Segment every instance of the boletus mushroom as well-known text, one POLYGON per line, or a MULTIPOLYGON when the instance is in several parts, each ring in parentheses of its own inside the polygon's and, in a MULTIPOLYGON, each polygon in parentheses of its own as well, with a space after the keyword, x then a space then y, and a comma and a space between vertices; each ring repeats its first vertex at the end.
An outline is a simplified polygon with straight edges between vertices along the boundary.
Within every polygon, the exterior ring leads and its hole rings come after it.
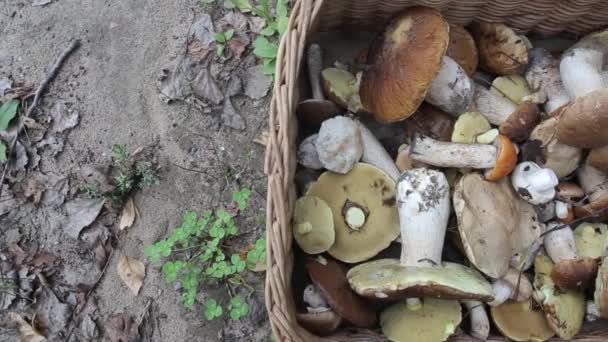
POLYGON ((582 257, 588 257, 596 259, 600 259, 604 256, 608 256, 608 227, 606 224, 598 223, 583 223, 574 230, 575 241, 578 254, 582 257))
POLYGON ((557 137, 560 142, 572 146, 584 148, 599 148, 608 145, 608 134, 605 134, 608 127, 608 88, 604 88, 590 92, 582 97, 578 98, 567 105, 560 110, 557 127, 557 137))
POLYGON ((320 198, 313 196, 304 196, 296 200, 293 219, 294 223, 293 230, 294 238, 302 250, 309 254, 316 254, 325 252, 332 246, 335 240, 334 222, 331 208, 320 198))
POLYGON ((326 259, 321 262, 317 259, 309 258, 306 262, 305 266, 313 282, 327 302, 327 303, 337 315, 356 326, 363 327, 371 327, 375 325, 377 321, 377 317, 371 306, 350 289, 345 272, 341 265, 332 260, 326 259))
POLYGON ((434 297, 448 299, 471 299, 483 301, 489 301, 493 299, 491 286, 479 273, 472 269, 459 264, 443 263, 441 259, 443 246, 450 210, 449 185, 443 173, 431 169, 417 168, 403 172, 397 186, 397 199, 401 229, 402 249, 400 260, 390 259, 380 259, 355 266, 347 274, 350 285, 356 292, 365 297, 388 299, 407 298, 408 305, 415 307, 421 303, 414 297, 434 297))
POLYGON ((395 181, 379 169, 371 165, 363 163, 357 163, 348 174, 343 175, 332 172, 324 172, 315 183, 311 185, 307 195, 319 197, 332 209, 335 233, 335 242, 327 252, 338 260, 349 263, 354 263, 367 260, 386 248, 399 234, 399 219, 397 209, 395 205, 395 181))
POLYGON ((493 307, 500 305, 509 300, 520 302, 529 300, 533 292, 533 288, 531 283, 525 274, 520 274, 520 272, 513 268, 509 268, 506 274, 502 278, 494 280, 492 286, 495 299, 487 304, 493 307))
POLYGON ((608 216, 606 213, 600 213, 608 208, 608 175, 592 166, 591 166, 587 160, 577 171, 577 178, 580 184, 587 196, 588 203, 582 206, 578 206, 574 208, 575 214, 576 217, 581 218, 592 216, 599 216, 600 219, 605 220, 608 216))
POLYGON ((529 162, 522 162, 515 167, 511 176, 511 182, 514 188, 520 197, 532 204, 537 205, 546 203, 552 200, 556 194, 556 188, 559 182, 559 180, 553 171, 548 168, 542 168, 537 164, 527 161, 529 162))
POLYGON ((454 119, 450 116, 442 111, 424 102, 418 109, 415 114, 403 122, 408 137, 412 137, 418 134, 425 135, 437 140, 449 142, 452 136, 454 127, 454 119))
POLYGON ((608 257, 604 257, 602 260, 602 264, 598 271, 595 283, 594 299, 594 303, 598 311, 600 318, 608 319, 608 257))
POLYGON ((535 144, 539 148, 540 152, 533 161, 542 167, 552 169, 559 178, 563 178, 571 174, 577 169, 582 157, 582 149, 564 144, 557 139, 557 126, 558 120, 554 117, 543 121, 533 129, 530 135, 528 144, 535 144))
POLYGON ((464 28, 462 26, 449 24, 449 42, 446 55, 452 59, 462 67, 467 74, 471 77, 476 70, 479 62, 479 58, 476 44, 471 34, 464 28))
POLYGON ((327 96, 335 103, 339 106, 352 112, 357 113, 363 110, 359 94, 360 82, 360 76, 359 78, 346 70, 337 68, 327 68, 322 71, 321 75, 323 83, 323 88, 327 96))
POLYGON ((451 141, 455 143, 471 144, 476 142, 476 137, 491 130, 491 126, 487 119, 477 112, 466 112, 459 116, 454 125, 451 141))
POLYGON ((306 168, 314 170, 318 170, 323 169, 323 165, 320 160, 316 148, 316 142, 319 134, 314 134, 302 140, 298 148, 297 157, 298 163, 306 168))
POLYGON ((514 341, 535 341, 540 342, 545 341, 552 337, 555 333, 548 324, 544 314, 542 311, 533 307, 532 300, 527 300, 522 302, 508 302, 491 308, 491 316, 498 330, 505 336, 514 341))
POLYGON ((382 312, 380 316, 380 324, 383 334, 392 341, 399 342, 419 341, 422 342, 435 342, 447 340, 450 335, 454 334, 461 321, 462 317, 460 305, 457 301, 425 298, 423 307, 417 308, 413 308, 405 303, 397 303, 392 305, 382 312))
POLYGON ((544 253, 540 252, 536 256, 534 264, 535 270, 535 276, 534 285, 536 289, 533 295, 536 302, 540 304, 550 327, 561 339, 570 340, 581 330, 585 314, 585 297, 583 293, 569 290, 563 291, 558 290, 552 280, 551 274, 552 274, 554 265, 550 258, 544 253))
POLYGON ((386 123, 404 120, 415 112, 424 99, 427 92, 443 65, 442 61, 449 42, 449 27, 447 22, 437 10, 425 7, 411 7, 393 18, 384 31, 374 40, 369 49, 367 61, 369 68, 364 71, 360 88, 360 95, 364 109, 374 113, 377 120, 386 123))
POLYGON ((591 149, 591 150, 587 158, 589 164, 594 167, 604 172, 608 172, 608 145, 598 148, 591 149))
POLYGON ((449 114, 457 116, 468 110, 472 102, 473 94, 473 83, 462 67, 449 57, 444 56, 442 62, 442 67, 437 77, 433 80, 425 98, 426 102, 431 104, 449 114))
POLYGON ((550 52, 542 48, 534 48, 529 51, 529 64, 525 74, 525 77, 529 85, 535 93, 532 94, 526 98, 535 103, 544 104, 544 109, 546 113, 551 113, 570 102, 570 98, 563 85, 559 69, 559 61, 552 56, 550 52))
POLYGON ((296 313, 296 319, 299 324, 306 329, 320 336, 324 336, 334 333, 342 322, 342 318, 331 309, 328 309, 324 311, 316 312, 296 313))
POLYGON ((487 340, 489 335, 490 329, 490 325, 489 320, 484 303, 479 301, 471 300, 466 300, 462 302, 467 310, 469 316, 470 326, 470 335, 475 338, 483 341, 487 340))
POLYGON ((339 116, 323 121, 315 144, 318 157, 324 168, 337 173, 344 174, 348 173, 356 163, 360 160, 363 153, 363 143, 359 127, 355 121, 347 117, 339 116))
POLYGON ((503 24, 497 23, 478 22, 472 25, 472 33, 476 40, 479 53, 481 67, 490 72, 503 75, 521 74, 525 69, 528 63, 528 48, 524 39, 518 35, 509 27, 503 24))
POLYGON ((526 96, 529 96, 531 93, 526 79, 519 75, 510 75, 508 76, 501 76, 494 79, 491 86, 490 91, 495 94, 506 98, 516 105, 519 105, 525 102, 526 96))

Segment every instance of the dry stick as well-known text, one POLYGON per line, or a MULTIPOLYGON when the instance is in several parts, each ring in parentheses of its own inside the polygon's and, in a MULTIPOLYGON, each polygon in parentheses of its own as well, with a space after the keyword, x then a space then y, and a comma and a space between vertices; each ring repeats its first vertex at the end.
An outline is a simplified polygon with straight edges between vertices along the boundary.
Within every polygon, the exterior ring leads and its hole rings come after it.
MULTIPOLYGON (((80 40, 72 40, 71 44, 65 49, 53 65, 43 81, 36 90, 33 100, 24 116, 26 118, 30 117, 33 112, 36 108, 42 94, 46 89, 51 81, 55 78, 59 70, 69 55, 78 48, 80 44, 80 40)), ((22 122, 20 122, 16 133, 12 139, 9 147, 9 151, 13 151, 20 133, 24 126, 22 122)), ((9 161, 6 161, 3 170, 2 174, 0 177, 0 196, 2 195, 3 185, 9 165, 9 161)))

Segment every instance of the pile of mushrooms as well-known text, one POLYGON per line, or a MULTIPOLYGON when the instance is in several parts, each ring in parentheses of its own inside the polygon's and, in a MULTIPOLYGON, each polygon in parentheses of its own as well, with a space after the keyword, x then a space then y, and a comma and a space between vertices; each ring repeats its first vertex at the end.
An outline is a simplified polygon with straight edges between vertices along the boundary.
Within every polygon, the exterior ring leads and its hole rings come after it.
POLYGON ((297 150, 299 194, 293 213, 292 230, 297 249, 296 256, 307 254, 305 264, 308 284, 296 287, 297 321, 316 335, 329 335, 344 327, 365 328, 367 333, 382 334, 392 341, 444 341, 454 334, 468 334, 481 341, 500 334, 514 341, 544 341, 554 336, 567 340, 575 339, 586 321, 608 319, 608 227, 601 222, 608 219, 608 60, 608 31, 592 33, 560 53, 533 46, 529 39, 504 24, 477 22, 466 28, 449 24, 436 9, 411 6, 396 16, 360 55, 324 68, 321 47, 311 43, 307 55, 308 72, 314 99, 303 100, 296 109, 303 133, 297 150))

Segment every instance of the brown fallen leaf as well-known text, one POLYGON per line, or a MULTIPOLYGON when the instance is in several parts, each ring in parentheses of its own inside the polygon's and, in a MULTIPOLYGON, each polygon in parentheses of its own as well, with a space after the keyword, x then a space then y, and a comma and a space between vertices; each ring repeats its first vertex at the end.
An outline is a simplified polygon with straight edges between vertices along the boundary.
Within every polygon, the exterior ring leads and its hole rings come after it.
POLYGON ((97 246, 95 247, 94 252, 95 259, 98 267, 101 271, 104 268, 109 256, 113 249, 110 241, 109 239, 104 243, 103 241, 99 241, 97 246))
POLYGON ((43 342, 48 340, 41 334, 21 316, 17 313, 11 312, 9 315, 9 319, 16 323, 18 327, 19 333, 21 338, 21 342, 43 342))
POLYGON ((188 46, 188 53, 190 56, 193 63, 197 64, 204 60, 212 49, 211 44, 206 44, 198 40, 193 40, 188 46))
POLYGON ((113 314, 108 320, 105 326, 104 342, 139 342, 141 338, 138 325, 132 317, 123 313, 118 314, 113 314))
POLYGON ((119 224, 119 230, 123 230, 132 226, 135 220, 137 212, 137 209, 134 202, 132 197, 130 197, 127 201, 124 207, 122 212, 121 217, 119 224))
POLYGON ((241 57, 243 53, 246 49, 250 42, 249 38, 244 34, 237 34, 236 36, 231 39, 228 43, 228 47, 231 51, 233 55, 236 59, 241 59, 241 57))
POLYGON ((32 198, 33 203, 37 205, 40 201, 45 190, 46 190, 43 184, 34 178, 28 178, 25 182, 22 187, 23 189, 23 193, 26 198, 32 198))
POLYGON ((117 271, 120 277, 128 288, 137 296, 143 283, 145 276, 145 265, 140 261, 132 257, 126 256, 122 256, 117 265, 117 271))

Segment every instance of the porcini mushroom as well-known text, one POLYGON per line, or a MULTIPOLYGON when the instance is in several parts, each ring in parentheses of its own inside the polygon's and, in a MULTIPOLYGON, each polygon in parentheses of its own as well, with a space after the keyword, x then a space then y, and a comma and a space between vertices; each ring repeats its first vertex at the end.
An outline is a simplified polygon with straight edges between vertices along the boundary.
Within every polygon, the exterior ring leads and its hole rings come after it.
POLYGON ((297 243, 303 251, 309 254, 316 254, 325 252, 332 246, 335 240, 335 236, 333 216, 331 209, 322 199, 314 196, 303 196, 297 200, 295 204, 293 222, 294 220, 293 234, 297 243))
POLYGON ((598 268, 598 272, 595 283, 594 300, 595 305, 597 308, 599 313, 599 317, 606 319, 608 319, 608 257, 604 257, 600 268, 598 268))
POLYGON ((394 304, 382 312, 380 316, 380 324, 383 334, 392 341, 399 342, 406 342, 413 341, 428 342, 443 341, 447 340, 450 335, 454 334, 462 319, 460 306, 457 301, 426 298, 422 307, 417 309, 413 309, 405 303, 400 303, 394 304))
POLYGON ((316 312, 296 313, 296 319, 299 324, 306 329, 320 336, 325 336, 330 334, 337 330, 342 322, 342 318, 338 315, 331 309, 327 309, 326 311, 316 312))
POLYGON ((297 157, 299 164, 305 167, 310 169, 317 170, 323 169, 323 165, 320 160, 316 148, 316 141, 318 137, 318 134, 314 134, 302 140, 298 148, 297 157))
POLYGON ((459 116, 454 125, 451 141, 457 143, 471 144, 476 142, 477 136, 490 130, 491 126, 487 119, 477 112, 466 112, 459 116))
POLYGON ((582 149, 567 145, 557 140, 557 124, 558 122, 556 118, 550 118, 543 121, 538 125, 534 129, 531 133, 529 139, 530 142, 537 142, 542 154, 541 158, 534 160, 536 163, 543 167, 552 169, 559 178, 563 178, 569 175, 576 170, 582 158, 582 149))
POLYGON ((525 274, 520 274, 520 271, 510 267, 506 274, 501 278, 494 281, 492 285, 494 296, 494 300, 487 304, 491 306, 498 306, 510 299, 518 302, 527 301, 531 296, 533 292, 533 288, 531 283, 525 274))
POLYGON ((360 95, 364 108, 373 113, 378 121, 385 122, 394 122, 403 120, 413 114, 423 100, 432 82, 437 76, 442 66, 442 59, 446 51, 449 39, 449 27, 447 22, 438 11, 427 7, 411 7, 393 18, 384 31, 374 40, 369 49, 367 61, 369 68, 364 71, 360 88, 360 95))
POLYGON ((408 137, 412 137, 417 134, 425 135, 437 140, 450 142, 454 127, 454 119, 450 116, 442 111, 424 102, 418 109, 415 114, 403 122, 408 137))
POLYGON ((365 297, 391 299, 408 298, 407 302, 412 308, 421 304, 413 297, 435 297, 447 299, 472 299, 484 301, 492 300, 491 288, 488 282, 476 271, 459 264, 441 262, 442 249, 450 211, 449 202, 449 185, 443 173, 425 168, 418 168, 403 172, 397 186, 397 199, 401 229, 402 251, 400 260, 388 259, 377 260, 358 265, 351 269, 347 275, 350 285, 356 292, 365 297))
POLYGON ((486 179, 494 181, 501 179, 510 173, 513 169, 517 161, 517 151, 514 144, 505 136, 499 135, 495 142, 494 146, 482 144, 462 144, 441 142, 422 135, 417 135, 412 138, 410 149, 410 155, 412 159, 432 166, 463 168, 486 169, 486 179))
POLYGON ((306 305, 309 312, 322 312, 330 309, 325 299, 316 286, 312 284, 308 284, 305 288, 303 292, 303 300, 306 305))
POLYGON ((576 228, 574 232, 576 247, 579 256, 584 257, 588 257, 598 259, 608 255, 608 227, 606 224, 598 223, 583 223, 576 228))
POLYGON ((511 181, 514 188, 521 198, 535 205, 547 203, 555 197, 556 193, 555 187, 558 185, 559 181, 553 170, 547 168, 543 168, 532 162, 522 162, 515 167, 511 176, 511 181))
POLYGON ((479 301, 467 300, 463 302, 468 312, 470 321, 470 335, 475 338, 483 341, 487 340, 489 335, 490 329, 490 325, 487 313, 485 307, 483 303, 479 301))
POLYGON ((608 145, 599 148, 595 148, 591 150, 589 154, 587 159, 589 164, 594 167, 604 172, 608 172, 608 145))
POLYGON ((332 210, 335 230, 335 242, 327 252, 335 258, 348 263, 354 263, 364 261, 372 257, 385 248, 399 235, 399 222, 397 209, 395 205, 395 183, 393 179, 379 169, 371 165, 363 163, 358 163, 345 175, 325 171, 310 188, 307 195, 316 196, 324 200, 332 210))
POLYGON ((605 88, 593 91, 582 97, 576 99, 561 109, 557 127, 557 137, 560 142, 572 146, 584 148, 598 148, 608 145, 608 134, 605 134, 608 124, 608 88, 605 88))
POLYGON ((605 57, 605 53, 608 47, 608 31, 604 30, 599 32, 592 33, 584 37, 562 54, 560 64, 560 71, 563 83, 571 99, 578 99, 596 90, 606 87, 605 79, 601 76, 605 66, 604 61, 605 57))
POLYGON ((446 54, 463 68, 467 75, 471 76, 476 70, 478 65, 479 59, 477 48, 474 40, 471 34, 464 28, 462 26, 449 24, 449 42, 446 54))
POLYGON ((473 25, 472 29, 472 33, 476 40, 477 46, 479 51, 480 63, 483 68, 493 73, 504 75, 521 74, 528 64, 528 55, 526 43, 521 36, 517 35, 513 30, 504 24, 496 23, 478 22, 473 25))
POLYGON ((344 270, 338 263, 332 260, 327 260, 324 264, 315 259, 309 258, 306 263, 306 268, 313 282, 329 306, 341 317, 345 320, 359 327, 371 327, 375 325, 377 321, 376 313, 373 310, 365 301, 350 289, 344 270))
POLYGON ((322 89, 320 76, 322 68, 322 52, 321 47, 317 44, 311 44, 308 49, 307 59, 309 79, 312 90, 313 98, 299 102, 296 111, 300 120, 304 123, 311 126, 317 126, 327 119, 332 117, 340 113, 339 107, 331 101, 325 100, 322 89))
POLYGON ((570 98, 567 93, 563 85, 559 69, 559 61, 552 56, 548 51, 542 48, 535 48, 529 51, 529 64, 525 74, 526 80, 535 93, 526 98, 536 103, 544 104, 544 109, 546 113, 551 113, 570 102, 570 98))
POLYGON ((359 93, 360 82, 355 75, 346 70, 335 68, 327 68, 322 71, 321 75, 323 83, 323 88, 328 98, 339 106, 352 112, 356 113, 363 110, 359 93))
POLYGON ((382 145, 370 130, 361 122, 357 122, 359 127, 363 145, 363 152, 361 160, 375 166, 383 171, 396 181, 399 177, 399 171, 396 166, 396 165, 390 156, 386 151, 382 145))
POLYGON ((430 87, 426 95, 425 100, 443 111, 449 114, 457 116, 467 111, 472 101, 473 93, 473 83, 462 67, 449 57, 444 56, 442 62, 442 66, 438 75, 432 82, 430 87))
POLYGON ((597 262, 592 258, 578 256, 574 235, 572 230, 568 225, 552 222, 547 225, 548 230, 544 237, 544 246, 553 263, 551 277, 553 281, 559 288, 569 290, 578 290, 586 288, 593 278, 597 270, 597 262))
MULTIPOLYGON (((592 216, 597 216, 608 207, 608 176, 603 172, 590 165, 587 160, 577 171, 577 178, 581 186, 585 192, 588 198, 588 203, 582 206, 578 206, 574 208, 576 217, 581 218, 592 216)), ((600 215, 600 219, 606 219, 607 215, 605 213, 600 215)))
POLYGON ((356 163, 360 160, 363 153, 363 143, 359 127, 355 121, 347 117, 339 116, 324 121, 321 126, 316 142, 316 148, 319 160, 326 169, 338 173, 344 174, 349 172, 356 163))
POLYGON ((528 84, 525 78, 519 75, 511 75, 507 76, 501 76, 494 79, 490 91, 495 94, 506 98, 516 105, 519 105, 527 101, 523 100, 531 94, 528 84))
POLYGON ((546 254, 541 252, 535 257, 535 276, 534 285, 537 290, 533 294, 535 299, 541 306, 550 327, 560 338, 567 340, 571 340, 581 329, 585 314, 585 297, 583 293, 572 291, 557 291, 550 275, 553 273, 554 264, 546 254))
POLYGON ((540 342, 545 341, 552 337, 555 333, 548 324, 544 314, 541 310, 534 309, 531 300, 520 302, 509 302, 495 307, 491 307, 491 316, 498 330, 504 335, 510 339, 516 341, 535 341, 540 342))

